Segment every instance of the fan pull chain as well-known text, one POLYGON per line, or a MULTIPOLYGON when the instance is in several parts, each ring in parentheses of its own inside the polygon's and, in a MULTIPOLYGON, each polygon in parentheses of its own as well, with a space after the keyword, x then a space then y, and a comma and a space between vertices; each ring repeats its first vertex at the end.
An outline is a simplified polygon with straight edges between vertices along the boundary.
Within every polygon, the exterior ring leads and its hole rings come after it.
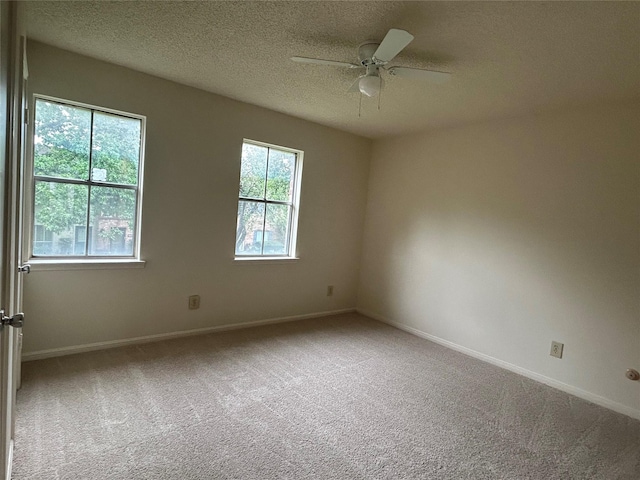
POLYGON ((359 105, 358 118, 361 118, 361 114, 362 98, 362 93, 360 93, 359 98, 359 105))

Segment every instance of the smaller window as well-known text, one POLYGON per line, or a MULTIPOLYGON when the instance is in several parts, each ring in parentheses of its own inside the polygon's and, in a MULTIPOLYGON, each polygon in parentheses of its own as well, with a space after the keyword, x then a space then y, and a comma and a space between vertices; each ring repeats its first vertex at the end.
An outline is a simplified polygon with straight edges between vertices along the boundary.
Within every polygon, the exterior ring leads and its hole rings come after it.
POLYGON ((303 152, 287 148, 245 140, 242 149, 239 196, 236 234, 235 257, 295 257, 295 248, 303 152))

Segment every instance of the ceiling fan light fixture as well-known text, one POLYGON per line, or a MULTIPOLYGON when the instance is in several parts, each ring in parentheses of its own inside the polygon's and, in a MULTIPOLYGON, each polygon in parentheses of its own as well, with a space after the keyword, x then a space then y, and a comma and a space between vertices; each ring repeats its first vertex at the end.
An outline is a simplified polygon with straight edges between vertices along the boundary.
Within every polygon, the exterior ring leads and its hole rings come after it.
POLYGON ((380 77, 376 75, 366 75, 361 77, 358 83, 358 87, 361 93, 369 97, 374 97, 380 93, 380 77))
POLYGON ((391 28, 380 43, 369 41, 365 42, 358 47, 358 63, 353 63, 315 58, 303 57, 290 57, 293 62, 359 69, 365 68, 366 72, 354 80, 347 92, 360 92, 360 104, 362 100, 362 95, 369 97, 378 97, 378 110, 380 106, 380 98, 384 83, 381 74, 381 69, 386 70, 388 75, 426 80, 435 83, 442 83, 449 79, 450 73, 431 70, 398 66, 386 67, 414 38, 411 34, 403 30, 391 28))

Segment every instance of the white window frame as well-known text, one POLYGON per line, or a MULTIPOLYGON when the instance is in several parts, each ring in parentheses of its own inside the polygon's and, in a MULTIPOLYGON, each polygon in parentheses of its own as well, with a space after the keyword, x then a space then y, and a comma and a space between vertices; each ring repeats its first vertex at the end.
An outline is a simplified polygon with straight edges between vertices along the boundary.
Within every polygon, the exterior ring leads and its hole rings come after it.
MULTIPOLYGON (((142 268, 145 264, 140 255, 141 243, 141 237, 144 169, 146 134, 146 116, 41 94, 33 94, 31 98, 28 131, 28 153, 26 157, 23 205, 23 249, 33 270, 60 270, 98 268, 142 268), (60 256, 33 256, 33 243, 35 224, 35 189, 36 175, 34 175, 35 150, 34 145, 36 105, 36 100, 40 100, 87 109, 98 112, 115 115, 140 121, 140 143, 137 186, 127 189, 136 191, 136 212, 135 219, 136 225, 133 237, 133 255, 119 255, 99 256, 86 254, 81 256, 76 255, 60 256)), ((85 181, 72 180, 59 182, 86 185, 99 185, 112 186, 113 182, 100 182, 89 179, 85 181)))
MULTIPOLYGON (((244 137, 242 145, 249 144, 295 154, 296 158, 291 196, 291 202, 274 201, 265 199, 259 199, 246 197, 242 197, 238 188, 238 202, 242 200, 263 203, 265 206, 265 213, 267 204, 277 204, 290 206, 291 210, 290 222, 288 230, 289 234, 287 253, 281 254, 239 255, 235 254, 235 241, 234 244, 234 260, 239 262, 254 261, 287 261, 298 260, 297 251, 298 222, 299 218, 300 200, 304 151, 297 149, 245 138, 244 137)), ((242 167, 242 152, 240 155, 240 174, 242 167)))

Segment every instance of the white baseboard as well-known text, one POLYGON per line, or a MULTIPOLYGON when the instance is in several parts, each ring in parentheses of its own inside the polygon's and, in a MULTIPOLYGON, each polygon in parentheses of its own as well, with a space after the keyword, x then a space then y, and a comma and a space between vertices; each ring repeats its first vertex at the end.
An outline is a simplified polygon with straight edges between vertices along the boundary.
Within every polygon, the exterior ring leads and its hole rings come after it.
POLYGON ((598 395, 526 369, 465 347, 422 331, 385 318, 377 314, 363 309, 357 308, 357 312, 363 315, 387 324, 399 329, 470 356, 513 372, 524 376, 598 405, 633 418, 640 420, 640 410, 627 406, 598 395))
POLYGON ((263 325, 274 324, 341 314, 356 312, 354 307, 345 309, 305 314, 238 323, 188 330, 109 341, 101 342, 23 353, 22 360, 24 362, 99 350, 107 349, 136 344, 148 343, 153 342, 177 338, 231 330, 241 329, 263 325))

